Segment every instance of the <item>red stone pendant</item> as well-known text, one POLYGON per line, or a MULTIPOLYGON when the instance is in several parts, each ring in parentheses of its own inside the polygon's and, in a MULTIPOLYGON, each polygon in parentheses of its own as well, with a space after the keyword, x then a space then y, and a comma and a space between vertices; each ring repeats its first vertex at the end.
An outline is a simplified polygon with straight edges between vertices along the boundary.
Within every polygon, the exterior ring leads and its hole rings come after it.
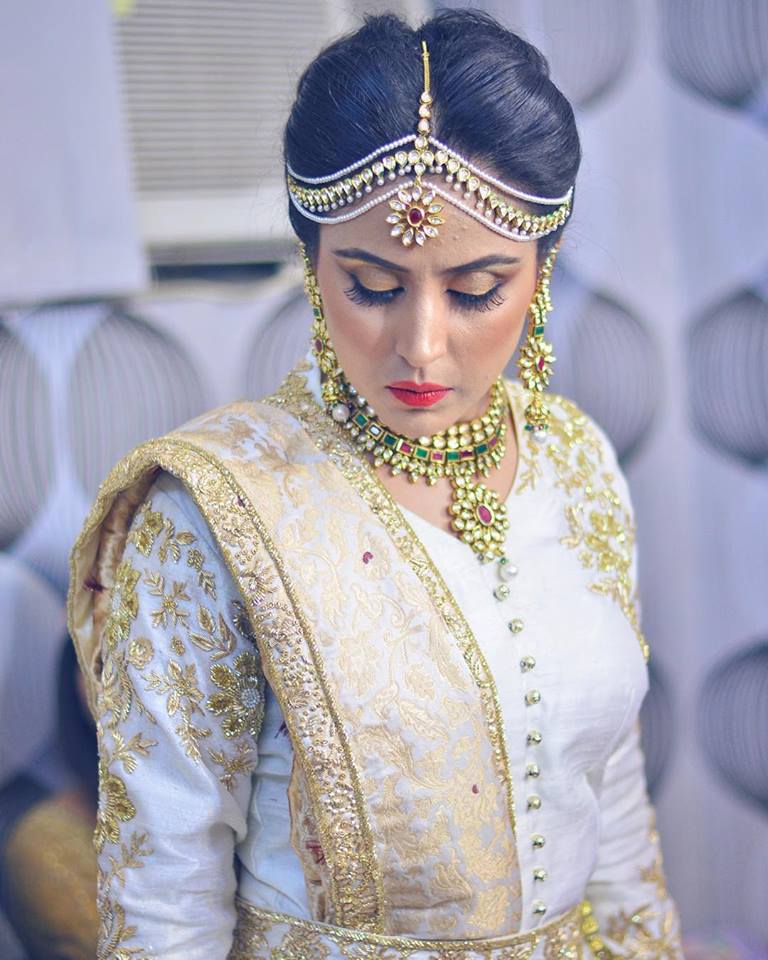
POLYGON ((412 226, 417 226, 424 220, 424 211, 418 207, 412 207, 408 212, 407 217, 408 223, 412 226))
POLYGON ((477 506, 476 514, 481 523, 488 527, 494 521, 494 515, 490 508, 484 504, 481 504, 477 506))
POLYGON ((509 525, 506 508, 493 490, 467 476, 451 477, 453 488, 453 501, 449 509, 452 516, 451 525, 459 537, 465 542, 483 559, 497 558, 503 555, 505 535, 509 525))

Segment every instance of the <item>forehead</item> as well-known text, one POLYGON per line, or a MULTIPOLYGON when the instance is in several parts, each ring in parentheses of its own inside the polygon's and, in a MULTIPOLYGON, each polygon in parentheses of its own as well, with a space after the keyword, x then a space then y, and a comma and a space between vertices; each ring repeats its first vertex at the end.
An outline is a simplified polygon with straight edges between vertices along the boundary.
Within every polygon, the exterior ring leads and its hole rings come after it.
MULTIPOLYGON (((517 240, 501 235, 438 194, 434 200, 442 205, 439 215, 445 221, 437 226, 438 236, 427 238, 422 247, 414 243, 409 247, 405 246, 400 238, 390 235, 394 225, 386 220, 394 212, 386 199, 360 214, 340 223, 320 225, 320 252, 352 248, 361 249, 414 271, 429 269, 437 272, 484 257, 494 255, 518 258, 523 262, 536 257, 536 242, 517 240)), ((372 200, 393 190, 393 184, 389 181, 385 186, 375 188, 364 202, 372 200)), ((423 179, 424 188, 428 188, 431 183, 446 186, 439 177, 431 178, 427 174, 423 179)))

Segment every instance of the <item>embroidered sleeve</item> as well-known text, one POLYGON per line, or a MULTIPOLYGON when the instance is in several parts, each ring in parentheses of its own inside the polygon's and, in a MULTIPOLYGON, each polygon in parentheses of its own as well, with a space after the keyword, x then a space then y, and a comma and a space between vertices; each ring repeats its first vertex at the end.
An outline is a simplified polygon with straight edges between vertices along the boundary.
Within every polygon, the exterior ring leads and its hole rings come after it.
POLYGON ((235 921, 235 844, 245 838, 257 739, 263 718, 264 682, 257 651, 239 595, 203 518, 183 483, 162 472, 134 517, 111 596, 111 607, 102 638, 103 676, 98 700, 99 808, 94 840, 98 856, 99 960, 224 960, 231 948, 235 921))
POLYGON ((683 960, 679 919, 676 907, 667 890, 659 838, 655 823, 655 811, 647 795, 639 722, 635 722, 613 753, 607 765, 601 795, 601 833, 597 864, 587 887, 587 895, 599 928, 599 937, 607 950, 606 956, 650 960, 683 960))
MULTIPOLYGON (((607 762, 600 798, 600 839, 596 866, 587 888, 587 895, 599 928, 598 939, 592 942, 598 957, 617 957, 650 960, 682 960, 680 924, 676 907, 667 890, 659 838, 655 822, 655 811, 648 794, 638 718, 615 748, 607 762)), ((601 493, 607 508, 598 518, 606 539, 606 556, 599 566, 608 574, 594 587, 616 596, 638 637, 646 660, 649 652, 641 626, 641 605, 638 586, 638 555, 635 514, 627 479, 618 461, 616 450, 607 435, 593 420, 589 422, 599 441, 601 493)))

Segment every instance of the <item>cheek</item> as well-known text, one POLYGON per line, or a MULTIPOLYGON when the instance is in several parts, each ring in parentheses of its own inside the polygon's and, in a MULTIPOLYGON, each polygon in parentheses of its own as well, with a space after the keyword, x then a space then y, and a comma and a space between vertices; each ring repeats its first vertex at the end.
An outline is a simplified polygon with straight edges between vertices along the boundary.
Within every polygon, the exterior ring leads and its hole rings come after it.
POLYGON ((345 294, 343 284, 336 282, 321 287, 326 324, 341 367, 350 381, 363 384, 370 381, 374 370, 381 368, 391 351, 382 324, 382 312, 353 303, 345 294))
POLYGON ((501 363, 505 365, 519 341, 526 324, 528 300, 521 296, 510 296, 505 303, 494 310, 477 313, 478 320, 466 327, 461 337, 460 352, 465 360, 471 360, 485 369, 494 370, 501 363))
POLYGON ((370 350, 381 340, 381 321, 379 312, 351 302, 339 286, 333 286, 328 294, 323 297, 324 311, 328 328, 335 347, 341 354, 348 353, 350 349, 355 351, 370 350))

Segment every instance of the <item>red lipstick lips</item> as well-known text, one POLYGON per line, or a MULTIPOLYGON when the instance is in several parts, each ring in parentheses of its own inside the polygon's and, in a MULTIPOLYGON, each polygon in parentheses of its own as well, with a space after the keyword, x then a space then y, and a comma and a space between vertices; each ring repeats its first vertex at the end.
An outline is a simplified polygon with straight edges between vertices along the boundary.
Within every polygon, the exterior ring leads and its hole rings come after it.
POLYGON ((389 384, 387 387, 396 398, 407 405, 417 407, 425 407, 432 406, 449 393, 452 388, 429 382, 418 384, 412 381, 400 381, 389 384))

